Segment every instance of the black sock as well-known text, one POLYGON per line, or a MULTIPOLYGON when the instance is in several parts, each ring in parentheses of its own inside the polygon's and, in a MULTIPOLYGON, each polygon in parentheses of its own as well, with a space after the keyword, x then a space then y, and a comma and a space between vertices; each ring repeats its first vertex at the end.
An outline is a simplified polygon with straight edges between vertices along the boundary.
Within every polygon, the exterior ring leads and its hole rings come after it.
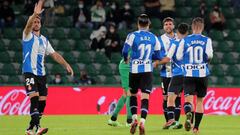
POLYGON ((137 114, 137 97, 135 96, 130 96, 130 107, 132 115, 137 114))
POLYGON ((192 117, 191 121, 192 125, 194 121, 194 115, 195 113, 194 112, 190 112, 192 113, 192 117))
POLYGON ((176 106, 174 111, 175 113, 175 121, 179 121, 180 116, 181 112, 181 97, 177 97, 175 101, 175 106, 176 106))
POLYGON ((127 119, 127 123, 130 124, 132 123, 132 119, 127 119))
POLYGON ((111 118, 112 121, 116 121, 118 119, 116 117, 112 115, 111 118))
POLYGON ((167 111, 168 113, 167 106, 167 100, 164 100, 163 103, 163 109, 166 122, 168 121, 168 116, 167 111))
POLYGON ((43 101, 39 101, 39 109, 38 107, 39 111, 39 117, 41 118, 43 114, 46 104, 46 100, 41 100, 43 101))
POLYGON ((31 101, 30 110, 31 119, 29 128, 27 129, 33 129, 34 126, 38 126, 39 124, 39 109, 38 111, 39 103, 39 97, 37 96, 33 97, 29 100, 31 101))
POLYGON ((147 119, 146 118, 148 113, 149 101, 148 99, 142 99, 141 102, 141 118, 147 119))
POLYGON ((175 114, 174 113, 175 107, 174 106, 170 106, 167 108, 168 110, 167 114, 168 112, 168 120, 170 120, 174 119, 175 115, 174 117, 175 114))
POLYGON ((201 122, 203 115, 203 113, 201 113, 195 112, 195 121, 194 128, 197 128, 197 130, 201 122))
POLYGON ((192 107, 191 103, 187 102, 184 103, 184 110, 186 115, 189 111, 190 113, 192 109, 192 107))

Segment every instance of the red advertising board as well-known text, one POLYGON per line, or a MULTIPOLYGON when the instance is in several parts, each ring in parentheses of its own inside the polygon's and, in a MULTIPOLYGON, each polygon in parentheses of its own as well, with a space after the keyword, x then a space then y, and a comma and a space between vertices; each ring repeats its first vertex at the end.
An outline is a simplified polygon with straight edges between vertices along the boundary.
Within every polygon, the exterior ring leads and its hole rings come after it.
MULTIPOLYGON (((112 112, 116 105, 118 99, 122 93, 122 89, 119 87, 49 87, 47 104, 45 114, 57 115, 60 114, 108 114, 112 112)), ((208 91, 206 98, 205 96, 204 104, 205 114, 231 115, 240 115, 240 88, 209 88, 208 91)), ((25 115, 29 114, 29 98, 25 94, 24 87, 8 86, 4 87, 0 85, 0 115, 25 115)), ((162 96, 160 88, 154 88, 154 89, 150 97, 150 101, 149 114, 162 114, 162 96)), ((125 113, 125 107, 124 110, 120 113, 125 113)))

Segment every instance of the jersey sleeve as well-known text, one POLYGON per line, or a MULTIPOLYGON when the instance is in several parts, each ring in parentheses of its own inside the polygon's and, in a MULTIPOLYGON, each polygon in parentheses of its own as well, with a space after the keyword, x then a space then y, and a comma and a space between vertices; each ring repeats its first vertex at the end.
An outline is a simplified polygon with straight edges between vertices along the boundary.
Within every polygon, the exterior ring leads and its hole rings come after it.
POLYGON ((46 55, 48 55, 54 53, 55 51, 49 41, 47 41, 46 55))
POLYGON ((208 59, 212 59, 213 58, 213 54, 212 41, 210 38, 208 38, 206 46, 205 53, 207 54, 208 58, 208 59))
POLYGON ((23 33, 22 40, 25 41, 30 41, 28 40, 32 39, 33 35, 31 31, 27 36, 24 31, 23 33))
POLYGON ((183 39, 180 43, 176 53, 176 56, 177 60, 182 60, 183 58, 184 50, 185 42, 183 39))
POLYGON ((156 42, 156 43, 154 47, 154 51, 160 51, 161 49, 161 45, 158 38, 156 37, 155 36, 156 42))
POLYGON ((124 58, 125 62, 126 61, 128 56, 128 52, 130 48, 131 47, 132 47, 135 37, 136 36, 132 33, 128 35, 125 42, 122 50, 122 54, 124 58))

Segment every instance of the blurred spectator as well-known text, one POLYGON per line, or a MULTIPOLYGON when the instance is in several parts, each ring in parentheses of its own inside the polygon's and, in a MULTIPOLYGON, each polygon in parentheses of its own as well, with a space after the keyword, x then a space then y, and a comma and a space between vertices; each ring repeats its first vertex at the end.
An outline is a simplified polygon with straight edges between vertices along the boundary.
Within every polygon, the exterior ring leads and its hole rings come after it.
POLYGON ((43 16, 44 14, 43 18, 44 16, 43 20, 44 18, 44 24, 47 26, 51 26, 55 23, 53 22, 54 20, 54 0, 45 0, 43 7, 45 10, 43 16))
POLYGON ((64 84, 64 82, 63 82, 60 74, 58 72, 57 74, 56 72, 55 77, 52 81, 51 84, 64 84))
POLYGON ((57 0, 55 0, 54 14, 58 16, 63 16, 65 13, 64 1, 60 0, 55 1, 57 0))
POLYGON ((93 24, 93 28, 96 29, 100 28, 99 27, 100 25, 101 27, 102 23, 103 25, 106 19, 106 15, 105 10, 103 6, 103 2, 101 0, 97 0, 95 5, 92 6, 90 10, 91 10, 91 20, 93 24))
POLYGON ((218 5, 214 5, 213 9, 210 13, 210 17, 209 15, 211 24, 211 29, 221 30, 221 32, 224 28, 225 22, 225 18, 223 14, 220 10, 219 6, 218 5))
POLYGON ((118 26, 119 23, 121 18, 120 17, 120 11, 118 3, 114 2, 113 1, 110 5, 110 8, 108 12, 107 13, 106 21, 109 23, 113 23, 112 22, 116 24, 118 26))
POLYGON ((114 52, 121 52, 120 38, 117 32, 116 25, 114 24, 110 24, 109 27, 106 37, 105 44, 106 48, 105 46, 106 53, 105 51, 107 57, 111 60, 111 53, 114 52))
POLYGON ((91 78, 90 79, 90 75, 89 77, 87 73, 85 70, 81 71, 80 76, 80 77, 75 78, 74 83, 80 85, 89 85, 96 84, 95 80, 91 78))
POLYGON ((92 24, 90 22, 90 14, 89 10, 85 7, 84 0, 79 0, 78 3, 78 7, 74 9, 73 14, 73 25, 76 27, 81 28, 85 27, 88 28, 92 28, 92 24))
POLYGON ((237 10, 239 10, 240 6, 240 0, 231 0, 231 3, 233 7, 237 10))
POLYGON ((2 29, 4 27, 14 27, 15 25, 15 16, 14 12, 9 3, 7 0, 4 0, 1 8, 0 9, 0 28, 2 29))
POLYGON ((208 17, 208 13, 205 1, 201 0, 200 7, 199 5, 199 10, 197 16, 198 17, 200 17, 204 19, 205 27, 206 32, 209 33, 210 29, 209 23, 210 25, 208 17))
POLYGON ((92 50, 100 51, 104 52, 105 51, 104 47, 105 49, 105 41, 107 30, 105 26, 101 26, 98 30, 94 30, 91 34, 90 37, 91 41, 90 46, 92 50))
POLYGON ((24 14, 26 14, 28 16, 32 15, 34 9, 35 3, 38 1, 36 0, 25 0, 24 10, 24 14))
POLYGON ((125 28, 131 29, 131 25, 133 21, 134 17, 133 19, 134 13, 128 1, 126 1, 124 5, 123 9, 121 9, 121 21, 122 21, 119 25, 119 29, 127 29, 125 28))
POLYGON ((162 19, 161 17, 162 20, 167 17, 169 17, 174 18, 175 16, 175 0, 160 0, 160 9, 161 15, 162 19))
POLYGON ((160 1, 158 0, 144 0, 145 13, 150 17, 152 17, 161 18, 160 7, 160 1))

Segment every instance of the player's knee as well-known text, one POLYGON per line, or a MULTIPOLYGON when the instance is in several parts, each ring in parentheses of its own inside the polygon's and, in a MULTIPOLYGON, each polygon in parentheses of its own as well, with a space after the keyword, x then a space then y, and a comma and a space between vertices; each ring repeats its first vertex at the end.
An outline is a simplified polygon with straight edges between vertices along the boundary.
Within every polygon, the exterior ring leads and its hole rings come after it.
POLYGON ((185 102, 189 102, 189 103, 193 104, 193 95, 187 95, 189 96, 185 96, 185 102))
POLYGON ((175 99, 173 95, 169 95, 171 96, 169 96, 168 95, 167 106, 175 106, 175 99))
POLYGON ((142 93, 141 99, 143 100, 144 99, 149 99, 149 93, 142 93))
POLYGON ((39 96, 39 101, 43 101, 47 100, 47 96, 39 96))
POLYGON ((30 93, 29 96, 30 99, 36 96, 39 96, 39 92, 32 92, 34 93, 30 93))

